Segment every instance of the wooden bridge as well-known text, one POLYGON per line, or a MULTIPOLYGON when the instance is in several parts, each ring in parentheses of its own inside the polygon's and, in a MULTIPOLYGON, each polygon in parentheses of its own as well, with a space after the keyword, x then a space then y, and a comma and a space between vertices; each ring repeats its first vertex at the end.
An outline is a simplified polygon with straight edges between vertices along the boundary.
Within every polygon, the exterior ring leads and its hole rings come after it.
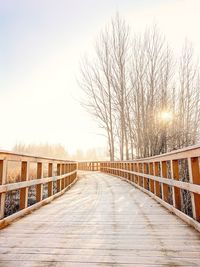
POLYGON ((167 154, 135 161, 113 162, 71 162, 57 159, 43 158, 5 152, 0 152, 0 197, 1 201, 0 238, 0 267, 25 266, 41 267, 54 266, 149 266, 200 266, 200 175, 199 168, 200 146, 195 146, 172 152, 167 154), (15 181, 10 179, 10 169, 14 166, 20 168, 20 173, 15 181))

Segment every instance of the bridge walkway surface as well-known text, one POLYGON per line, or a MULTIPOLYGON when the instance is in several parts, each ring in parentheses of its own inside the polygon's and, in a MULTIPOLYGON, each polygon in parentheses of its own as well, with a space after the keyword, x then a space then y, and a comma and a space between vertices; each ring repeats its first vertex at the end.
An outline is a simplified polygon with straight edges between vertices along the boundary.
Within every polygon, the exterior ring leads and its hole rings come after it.
POLYGON ((31 266, 35 267, 86 266, 161 266, 200 266, 200 234, 147 195, 128 183, 117 178, 109 175, 97 172, 80 172, 78 181, 69 191, 49 204, 20 219, 0 231, 0 267, 12 267, 31 266))

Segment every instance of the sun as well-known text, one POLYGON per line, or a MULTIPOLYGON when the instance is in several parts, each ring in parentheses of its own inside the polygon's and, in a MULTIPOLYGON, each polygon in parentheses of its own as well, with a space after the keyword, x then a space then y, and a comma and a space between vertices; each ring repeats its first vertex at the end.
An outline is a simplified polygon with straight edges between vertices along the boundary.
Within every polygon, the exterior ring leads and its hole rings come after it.
POLYGON ((173 117, 173 116, 172 112, 168 111, 163 111, 161 112, 159 118, 160 116, 161 121, 165 122, 169 122, 172 121, 173 117))

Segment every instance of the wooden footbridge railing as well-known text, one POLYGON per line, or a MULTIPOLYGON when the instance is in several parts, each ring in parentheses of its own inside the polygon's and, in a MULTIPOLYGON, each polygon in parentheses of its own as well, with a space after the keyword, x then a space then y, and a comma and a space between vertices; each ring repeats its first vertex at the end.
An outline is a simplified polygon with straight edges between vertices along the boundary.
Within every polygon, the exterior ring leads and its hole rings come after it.
POLYGON ((49 202, 62 194, 75 182, 77 175, 77 163, 64 160, 40 157, 4 152, 0 152, 0 228, 5 226, 15 219, 49 202), (13 181, 9 176, 9 172, 11 168, 11 164, 15 169, 19 168, 18 178, 17 181, 13 181), (13 210, 11 215, 5 210, 8 208, 12 208, 13 205, 13 210))
POLYGON ((124 179, 149 195, 189 224, 193 226, 200 231, 200 164, 199 160, 200 154, 200 145, 197 145, 165 154, 148 158, 131 161, 99 162, 101 161, 85 162, 74 162, 56 159, 17 154, 6 152, 0 152, 0 227, 3 227, 15 219, 49 202, 62 194, 76 181, 77 175, 77 169, 91 171, 99 171, 113 175, 124 179), (16 180, 10 180, 9 172, 11 163, 19 167, 19 173, 16 180), (9 207, 13 208, 8 212, 9 207))
POLYGON ((200 156, 200 145, 197 145, 165 154, 148 158, 133 161, 99 162, 79 162, 78 167, 79 170, 95 171, 96 170, 120 177, 133 184, 140 189, 151 196, 161 204, 174 213, 186 222, 194 227, 200 232, 200 166, 199 158, 200 156))

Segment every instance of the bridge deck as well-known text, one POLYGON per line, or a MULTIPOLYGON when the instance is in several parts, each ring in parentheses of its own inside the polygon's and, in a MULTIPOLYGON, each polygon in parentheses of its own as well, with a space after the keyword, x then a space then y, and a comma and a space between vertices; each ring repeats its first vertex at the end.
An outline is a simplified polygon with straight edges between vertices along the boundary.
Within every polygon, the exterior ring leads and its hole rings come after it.
POLYGON ((25 266, 54 266, 58 267, 63 266, 172 266, 200 266, 200 234, 170 213, 151 198, 129 184, 118 179, 101 173, 83 173, 80 180, 74 186, 74 187, 58 199, 27 216, 14 223, 0 232, 0 267, 25 266))

